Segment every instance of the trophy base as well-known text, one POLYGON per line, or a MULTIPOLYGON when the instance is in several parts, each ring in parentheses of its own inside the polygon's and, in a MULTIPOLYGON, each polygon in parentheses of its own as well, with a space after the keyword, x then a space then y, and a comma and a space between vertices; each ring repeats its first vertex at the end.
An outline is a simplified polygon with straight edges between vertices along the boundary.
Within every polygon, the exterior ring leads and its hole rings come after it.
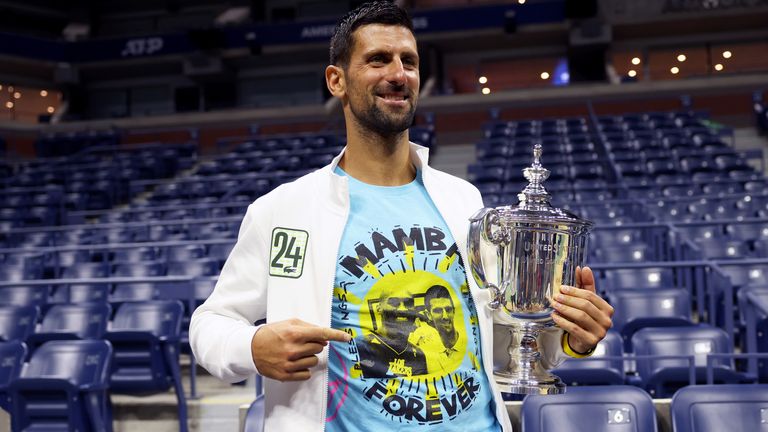
POLYGON ((502 393, 523 394, 537 394, 541 395, 562 394, 566 392, 566 385, 557 376, 549 374, 543 377, 539 377, 539 379, 523 378, 497 372, 494 372, 494 378, 502 393))

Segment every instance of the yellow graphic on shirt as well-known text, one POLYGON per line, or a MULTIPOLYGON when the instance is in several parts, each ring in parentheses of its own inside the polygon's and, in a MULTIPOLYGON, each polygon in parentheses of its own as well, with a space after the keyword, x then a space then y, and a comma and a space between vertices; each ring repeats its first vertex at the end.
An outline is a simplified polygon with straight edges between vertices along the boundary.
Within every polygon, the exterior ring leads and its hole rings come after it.
POLYGON ((403 376, 408 377, 428 375, 442 376, 452 372, 458 368, 467 354, 467 333, 463 309, 455 292, 445 280, 429 271, 417 270, 385 274, 375 282, 363 300, 360 310, 360 328, 363 336, 357 339, 362 375, 369 378, 392 376, 403 376))

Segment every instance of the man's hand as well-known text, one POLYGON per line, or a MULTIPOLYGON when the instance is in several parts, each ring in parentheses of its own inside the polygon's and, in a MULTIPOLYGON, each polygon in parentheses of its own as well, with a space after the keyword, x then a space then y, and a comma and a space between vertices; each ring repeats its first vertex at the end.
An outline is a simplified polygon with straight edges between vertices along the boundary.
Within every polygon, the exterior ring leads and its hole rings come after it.
POLYGON ((569 342, 571 349, 579 353, 585 353, 594 348, 600 340, 604 338, 608 330, 612 325, 613 307, 596 294, 594 274, 589 267, 576 268, 576 287, 561 286, 561 293, 555 297, 552 305, 556 311, 552 315, 554 322, 569 334, 569 342))
POLYGON ((251 341, 251 352, 254 363, 262 375, 271 378, 282 381, 295 381, 306 380, 310 378, 310 368, 318 365, 318 358, 316 354, 320 353, 329 341, 349 342, 352 336, 340 330, 316 326, 297 319, 292 319, 264 325, 258 330, 251 341))

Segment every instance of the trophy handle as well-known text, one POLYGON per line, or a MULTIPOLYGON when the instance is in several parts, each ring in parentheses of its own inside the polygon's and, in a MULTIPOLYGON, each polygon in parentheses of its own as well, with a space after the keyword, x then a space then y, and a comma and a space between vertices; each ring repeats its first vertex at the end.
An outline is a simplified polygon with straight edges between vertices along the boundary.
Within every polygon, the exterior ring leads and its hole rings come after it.
POLYGON ((503 292, 495 285, 487 280, 482 259, 481 246, 481 238, 493 242, 494 238, 489 225, 491 223, 498 218, 497 211, 493 208, 482 208, 473 215, 470 219, 470 224, 468 236, 468 244, 469 264, 472 276, 479 287, 485 289, 491 289, 491 300, 488 306, 492 309, 496 309, 502 304, 503 292))

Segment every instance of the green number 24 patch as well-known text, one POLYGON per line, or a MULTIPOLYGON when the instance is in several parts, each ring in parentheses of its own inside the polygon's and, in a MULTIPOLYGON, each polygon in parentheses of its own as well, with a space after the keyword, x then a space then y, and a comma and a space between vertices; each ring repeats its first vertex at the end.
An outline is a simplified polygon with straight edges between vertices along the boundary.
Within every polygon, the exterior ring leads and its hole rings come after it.
POLYGON ((309 238, 309 235, 307 231, 276 227, 272 233, 270 257, 270 275, 279 277, 298 278, 302 275, 304 262, 309 238))

